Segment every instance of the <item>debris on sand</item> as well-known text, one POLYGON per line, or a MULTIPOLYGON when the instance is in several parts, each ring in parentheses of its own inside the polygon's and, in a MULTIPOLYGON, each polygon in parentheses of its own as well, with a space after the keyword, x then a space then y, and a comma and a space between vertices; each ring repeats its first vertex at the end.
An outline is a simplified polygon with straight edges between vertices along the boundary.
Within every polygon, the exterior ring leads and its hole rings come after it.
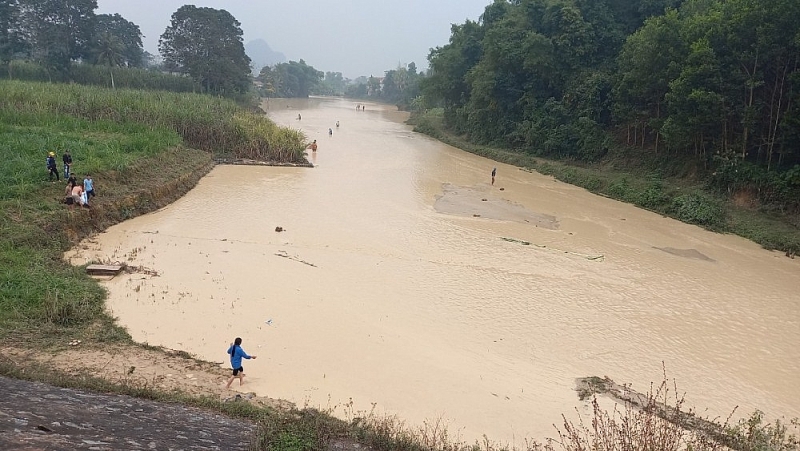
POLYGON ((296 256, 290 256, 286 251, 280 250, 278 253, 274 254, 274 255, 296 261, 312 267, 318 267, 314 264, 300 259, 296 256))
POLYGON ((500 237, 502 240, 513 243, 519 244, 525 246, 533 246, 540 249, 547 249, 558 252, 572 255, 584 258, 591 261, 597 261, 601 262, 604 261, 605 257, 603 254, 595 255, 585 254, 569 251, 560 250, 546 245, 533 243, 526 241, 513 238, 504 237, 500 237))

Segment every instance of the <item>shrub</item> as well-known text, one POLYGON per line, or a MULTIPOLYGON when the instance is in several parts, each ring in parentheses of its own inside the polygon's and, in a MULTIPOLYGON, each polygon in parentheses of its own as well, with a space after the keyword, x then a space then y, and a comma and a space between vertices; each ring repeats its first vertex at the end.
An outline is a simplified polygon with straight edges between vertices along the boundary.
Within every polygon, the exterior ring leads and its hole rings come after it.
POLYGON ((644 190, 640 192, 636 201, 636 204, 642 207, 655 210, 665 205, 669 200, 669 196, 664 191, 664 185, 659 179, 651 182, 644 190))
POLYGON ((680 220, 688 223, 700 225, 715 230, 725 230, 727 223, 727 213, 723 206, 718 202, 700 193, 696 192, 695 193, 687 194, 676 197, 673 201, 671 212, 680 220))

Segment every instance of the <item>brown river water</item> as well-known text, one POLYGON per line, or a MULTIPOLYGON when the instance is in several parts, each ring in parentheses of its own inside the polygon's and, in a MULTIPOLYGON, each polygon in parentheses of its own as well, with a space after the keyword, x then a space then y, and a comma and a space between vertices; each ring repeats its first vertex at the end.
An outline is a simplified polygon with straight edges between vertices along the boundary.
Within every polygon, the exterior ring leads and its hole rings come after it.
POLYGON ((185 350, 204 359, 227 363, 225 351, 235 336, 243 337, 243 348, 259 358, 245 362, 247 377, 243 390, 313 406, 334 407, 342 416, 350 399, 354 409, 397 415, 413 425, 440 418, 449 423, 450 434, 471 441, 485 434, 492 440, 520 443, 526 436, 538 439, 555 435, 553 424, 589 409, 575 394, 576 377, 603 375, 642 391, 662 380, 662 362, 691 407, 705 415, 726 417, 736 405, 740 416, 761 408, 769 415, 800 416, 800 263, 741 238, 709 232, 542 176, 466 153, 412 132, 393 107, 368 104, 364 112, 355 112, 356 101, 315 99, 294 101, 272 99, 269 114, 279 124, 301 129, 319 144, 312 169, 219 165, 183 198, 158 212, 126 221, 85 242, 71 257, 78 264, 92 258, 124 261, 158 271, 158 277, 132 273, 104 283, 109 291, 108 307, 137 341, 185 350), (490 173, 497 166, 497 181, 492 187, 490 173))

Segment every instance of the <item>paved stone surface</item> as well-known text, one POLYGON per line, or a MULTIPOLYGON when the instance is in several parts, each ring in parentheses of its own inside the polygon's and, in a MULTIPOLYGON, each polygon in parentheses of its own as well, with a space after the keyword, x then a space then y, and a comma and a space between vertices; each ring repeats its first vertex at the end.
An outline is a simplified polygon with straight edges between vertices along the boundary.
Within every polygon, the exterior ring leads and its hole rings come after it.
POLYGON ((248 421, 233 419, 199 409, 173 404, 142 400, 120 395, 98 394, 86 391, 59 388, 43 384, 16 380, 0 377, 0 450, 188 450, 245 450, 250 448, 250 441, 256 426, 248 421))

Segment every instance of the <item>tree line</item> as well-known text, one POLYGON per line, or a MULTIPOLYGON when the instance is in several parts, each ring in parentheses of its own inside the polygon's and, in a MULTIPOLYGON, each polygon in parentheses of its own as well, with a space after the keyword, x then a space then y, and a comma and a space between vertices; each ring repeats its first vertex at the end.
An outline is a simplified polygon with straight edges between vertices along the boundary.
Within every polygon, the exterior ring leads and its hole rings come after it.
POLYGON ((419 107, 421 91, 421 82, 425 77, 425 73, 418 71, 416 64, 412 62, 405 66, 399 66, 395 69, 385 71, 382 79, 373 76, 359 78, 347 88, 346 93, 347 97, 371 99, 397 105, 399 108, 407 110, 419 107))
POLYGON ((530 153, 588 161, 601 159, 616 141, 636 146, 647 155, 672 155, 696 161, 713 173, 712 182, 727 189, 754 183, 783 195, 800 188, 800 114, 800 2, 793 0, 529 0, 496 0, 486 7, 480 20, 452 26, 449 44, 431 50, 429 75, 421 83, 426 104, 444 108, 444 126, 476 143, 499 145, 530 153))
MULTIPOLYGON (((155 58, 143 50, 140 27, 117 14, 96 14, 97 0, 0 0, 0 65, 11 71, 14 59, 35 62, 47 71, 51 79, 72 80, 75 64, 88 64, 112 67, 141 68, 155 58)), ((172 14, 171 22, 159 39, 159 51, 163 59, 160 69, 170 73, 191 78, 203 92, 236 98, 245 96, 251 91, 250 60, 245 53, 242 41, 243 32, 238 21, 225 10, 184 5, 172 14)))
POLYGON ((259 84, 259 91, 262 96, 281 98, 306 97, 310 95, 333 96, 344 96, 356 99, 370 99, 398 105, 401 109, 410 109, 419 101, 421 92, 420 83, 426 74, 418 71, 415 63, 411 63, 404 67, 400 66, 395 69, 385 71, 384 77, 362 76, 353 80, 343 77, 342 72, 322 72, 309 65, 302 59, 298 61, 291 61, 263 67, 256 79, 259 84))

